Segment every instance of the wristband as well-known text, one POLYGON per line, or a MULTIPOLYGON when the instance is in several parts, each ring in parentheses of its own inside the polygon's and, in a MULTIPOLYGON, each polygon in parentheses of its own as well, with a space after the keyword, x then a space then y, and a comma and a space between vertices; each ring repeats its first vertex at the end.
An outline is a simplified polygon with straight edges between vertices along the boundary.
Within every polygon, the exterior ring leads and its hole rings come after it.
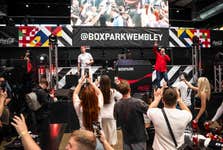
POLYGON ((22 131, 19 136, 20 137, 22 138, 23 136, 30 133, 31 132, 23 131, 22 131))

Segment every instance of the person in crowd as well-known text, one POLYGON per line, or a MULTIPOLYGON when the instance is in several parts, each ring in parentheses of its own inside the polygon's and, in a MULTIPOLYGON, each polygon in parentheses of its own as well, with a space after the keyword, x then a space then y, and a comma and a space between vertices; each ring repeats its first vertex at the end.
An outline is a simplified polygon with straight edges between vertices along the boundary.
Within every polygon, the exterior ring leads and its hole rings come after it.
MULTIPOLYGON (((65 148, 67 150, 95 150, 96 146, 96 137, 94 133, 90 131, 86 130, 74 130, 71 135, 65 148)), ((24 149, 25 150, 41 150, 40 146, 34 141, 31 135, 30 136, 26 123, 25 118, 22 113, 20 116, 14 116, 13 118, 13 122, 11 122, 12 126, 14 126, 21 139, 24 149)), ((103 145, 104 149, 107 150, 113 150, 113 149, 109 144, 105 138, 105 137, 102 131, 101 132, 100 137, 99 139, 103 145)))
POLYGON ((0 91, 0 145, 3 139, 3 134, 2 136, 3 132, 2 134, 3 130, 3 127, 2 129, 3 125, 2 120, 2 115, 4 110, 6 97, 7 97, 6 93, 1 90, 0 91))
POLYGON ((7 97, 7 93, 2 90, 0 90, 0 128, 2 126, 1 119, 4 109, 5 103, 7 97))
POLYGON ((92 82, 90 78, 86 78, 86 76, 82 76, 78 84, 73 93, 73 104, 77 115, 79 120, 80 126, 81 129, 85 129, 91 131, 93 131, 93 123, 98 121, 101 122, 101 110, 103 106, 103 95, 100 89, 92 82))
POLYGON ((29 50, 26 50, 25 54, 24 59, 26 62, 26 73, 24 77, 25 90, 27 93, 32 91, 30 91, 34 86, 33 87, 34 83, 34 72, 33 61, 31 53, 29 50))
POLYGON ((48 128, 50 122, 49 117, 50 113, 49 109, 50 105, 49 104, 51 100, 51 98, 48 91, 48 81, 45 79, 47 78, 41 78, 37 87, 33 88, 33 92, 35 92, 37 96, 37 99, 41 106, 38 110, 34 111, 34 117, 32 126, 36 127, 37 128, 33 131, 40 135, 40 138, 41 148, 42 146, 43 150, 47 143, 47 141, 44 141, 44 137, 48 128))
MULTIPOLYGON (((96 141, 96 137, 94 133, 90 131, 81 129, 79 130, 77 130, 73 131, 65 148, 67 150, 95 150, 97 142, 96 141)), ((109 144, 106 139, 102 131, 100 137, 101 138, 99 138, 101 142, 102 143, 105 150, 113 150, 113 149, 109 144)))
POLYGON ((94 61, 92 55, 90 53, 86 52, 86 48, 88 47, 85 46, 81 46, 81 54, 79 54, 78 59, 78 64, 77 71, 78 75, 82 77, 82 76, 86 74, 85 73, 86 71, 84 70, 88 70, 89 77, 90 76, 92 76, 91 71, 91 65, 92 65, 94 61))
POLYGON ((101 111, 102 117, 102 128, 105 134, 105 136, 108 141, 111 145, 115 145, 117 142, 117 137, 116 124, 116 120, 115 120, 113 115, 115 102, 120 100, 122 98, 122 94, 120 93, 116 90, 111 88, 111 81, 108 75, 102 75, 100 81, 100 86, 99 86, 102 92, 104 99, 104 105, 101 111))
MULTIPOLYGON (((223 112, 223 99, 221 104, 217 110, 214 116, 211 121, 216 121, 217 120, 222 116, 223 112)), ((223 79, 221 82, 221 87, 223 92, 223 79)))
POLYGON ((199 128, 202 130, 204 130, 204 125, 203 125, 206 120, 206 109, 207 101, 210 100, 211 90, 209 80, 205 77, 199 77, 198 80, 197 86, 194 86, 189 82, 185 80, 184 80, 188 87, 197 92, 194 99, 194 117, 195 117, 193 121, 196 122, 198 122, 199 128))
POLYGON ((7 141, 11 140, 11 136, 10 134, 12 133, 12 129, 10 125, 10 116, 12 113, 10 108, 9 105, 12 104, 11 101, 12 94, 11 93, 11 89, 9 85, 3 76, 0 76, 0 144, 2 140, 6 140, 7 141))
POLYGON ((72 132, 67 144, 65 148, 67 150, 80 150, 78 149, 85 150, 95 150, 96 148, 96 137, 93 132, 87 130, 79 129, 81 130, 76 130, 72 132))
POLYGON ((214 116, 211 120, 213 122, 217 120, 222 116, 223 112, 223 101, 220 106, 218 108, 214 116))
POLYGON ((176 149, 174 142, 171 136, 167 125, 163 115, 161 109, 157 107, 161 100, 161 98, 164 105, 163 111, 164 110, 165 111, 171 127, 174 132, 173 131, 178 147, 180 147, 184 142, 184 131, 187 125, 192 119, 192 115, 190 111, 184 103, 182 99, 179 95, 179 92, 177 92, 176 88, 172 88, 169 87, 165 88, 154 90, 154 101, 150 104, 149 109, 147 112, 147 115, 152 122, 154 126, 155 130, 155 135, 152 147, 153 147, 154 150, 175 149, 176 149), (181 109, 176 109, 177 102, 181 109))
POLYGON ((24 149, 25 150, 41 150, 41 148, 39 146, 33 139, 29 133, 28 130, 25 120, 25 118, 22 113, 20 116, 16 116, 16 114, 13 118, 13 122, 11 122, 12 126, 14 126, 22 141, 22 142, 24 149))
POLYGON ((156 80, 156 85, 159 89, 160 87, 160 81, 161 81, 163 77, 164 79, 167 83, 168 86, 167 66, 167 62, 170 62, 170 57, 165 53, 165 49, 163 48, 160 49, 160 53, 158 50, 158 44, 156 41, 154 44, 153 51, 155 55, 156 59, 155 67, 157 82, 156 80))
POLYGON ((11 101, 12 97, 12 89, 8 82, 5 78, 4 75, 0 75, 0 88, 5 91, 6 91, 7 95, 6 102, 7 104, 11 101))
POLYGON ((188 80, 188 76, 187 73, 183 72, 182 71, 179 75, 179 82, 178 82, 175 84, 173 84, 173 87, 175 87, 179 89, 180 93, 181 96, 183 101, 187 107, 191 110, 192 110, 191 95, 192 90, 188 88, 188 87, 184 81, 185 79, 188 80))
POLYGON ((111 23, 106 22, 108 23, 107 24, 108 26, 112 26, 116 27, 119 26, 120 27, 124 26, 124 21, 120 13, 119 14, 119 9, 115 6, 116 7, 112 7, 111 10, 110 14, 112 18, 112 19, 111 23))
POLYGON ((124 80, 123 80, 117 85, 119 91, 123 96, 123 97, 120 101, 115 104, 114 111, 114 117, 119 123, 120 124, 123 135, 123 149, 126 150, 146 150, 146 143, 147 137, 144 120, 143 114, 147 114, 146 113, 148 109, 148 105, 143 101, 142 100, 131 97, 131 90, 130 86, 128 82, 124 80))
POLYGON ((30 73, 32 70, 32 64, 31 59, 31 55, 29 50, 27 50, 25 54, 24 59, 25 60, 27 61, 27 73, 30 73))

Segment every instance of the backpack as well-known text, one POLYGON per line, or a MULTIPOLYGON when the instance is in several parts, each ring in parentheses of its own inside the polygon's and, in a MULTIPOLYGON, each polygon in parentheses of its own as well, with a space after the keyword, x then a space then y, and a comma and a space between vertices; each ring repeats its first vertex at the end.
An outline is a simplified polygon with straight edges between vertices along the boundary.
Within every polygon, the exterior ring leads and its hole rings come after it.
POLYGON ((39 110, 37 109, 41 108, 41 104, 39 102, 37 98, 37 94, 35 92, 31 92, 25 95, 25 100, 29 108, 34 111, 39 110))

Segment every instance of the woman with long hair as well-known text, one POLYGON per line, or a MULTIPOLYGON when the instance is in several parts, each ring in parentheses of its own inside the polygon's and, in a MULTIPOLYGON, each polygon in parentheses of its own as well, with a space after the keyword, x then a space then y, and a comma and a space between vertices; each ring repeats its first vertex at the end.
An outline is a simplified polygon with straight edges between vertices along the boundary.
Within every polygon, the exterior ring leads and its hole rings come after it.
POLYGON ((199 77, 198 80, 197 87, 192 85, 192 84, 185 80, 185 83, 193 90, 197 92, 194 99, 194 120, 196 123, 197 121, 199 126, 201 129, 205 129, 202 127, 204 127, 203 123, 205 122, 206 118, 206 109, 207 101, 211 100, 210 99, 211 91, 209 80, 205 77, 199 77))
POLYGON ((92 131, 93 131, 93 123, 96 122, 101 122, 101 112, 100 114, 101 109, 103 106, 103 96, 99 88, 93 83, 92 83, 91 79, 87 78, 85 78, 85 76, 81 78, 78 84, 73 93, 73 104, 76 111, 76 113, 78 117, 80 125, 80 128, 85 129, 92 131), (84 82, 87 81, 87 83, 84 82))
POLYGON ((111 145, 115 145, 117 142, 117 136, 116 125, 116 121, 113 116, 114 106, 116 101, 120 100, 122 98, 122 94, 117 91, 116 90, 111 88, 111 80, 108 75, 102 75, 99 84, 100 82, 100 88, 103 94, 104 100, 104 105, 101 112, 102 116, 102 128, 105 134, 105 136, 108 141, 111 145))

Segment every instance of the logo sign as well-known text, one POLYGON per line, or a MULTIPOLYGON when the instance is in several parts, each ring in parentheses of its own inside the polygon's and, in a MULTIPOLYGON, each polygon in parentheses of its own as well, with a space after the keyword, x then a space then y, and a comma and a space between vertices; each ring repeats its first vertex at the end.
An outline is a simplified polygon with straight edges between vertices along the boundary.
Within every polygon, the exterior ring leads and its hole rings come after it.
POLYGON ((211 33, 211 43, 212 47, 223 47, 223 31, 218 31, 212 30, 211 33))
POLYGON ((18 31, 16 27, 0 27, 0 47, 18 47, 18 31))
POLYGON ((155 41, 156 41, 161 45, 168 45, 168 29, 148 28, 122 28, 102 27, 98 28, 88 27, 85 28, 81 27, 77 28, 75 27, 73 31, 73 45, 74 47, 78 47, 82 45, 96 46, 105 47, 135 47, 152 47, 155 41))

